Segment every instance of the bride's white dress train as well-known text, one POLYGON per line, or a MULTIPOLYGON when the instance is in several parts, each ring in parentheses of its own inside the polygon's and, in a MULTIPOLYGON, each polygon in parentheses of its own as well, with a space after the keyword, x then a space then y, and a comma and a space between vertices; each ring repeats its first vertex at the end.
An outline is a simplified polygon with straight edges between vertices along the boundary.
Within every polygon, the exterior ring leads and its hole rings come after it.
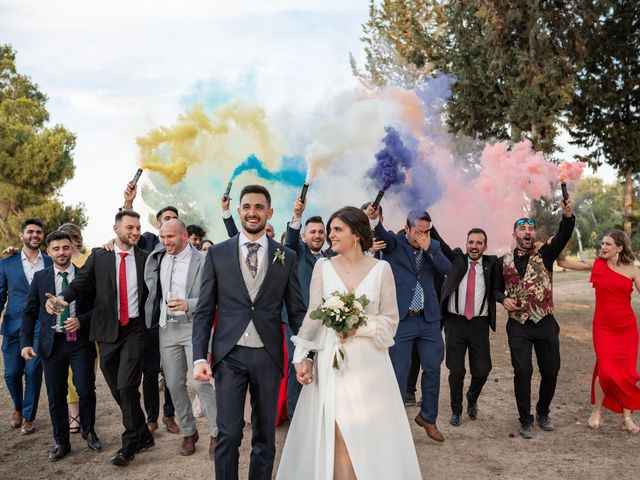
MULTIPOLYGON (((293 358, 296 363, 306 357, 309 351, 316 351, 313 383, 303 386, 287 436, 276 479, 284 480, 329 480, 333 479, 335 424, 339 427, 347 447, 356 476, 360 480, 421 480, 421 475, 409 424, 388 352, 394 337, 399 319, 393 274, 388 262, 378 261, 354 291, 358 297, 364 293, 371 302, 366 308, 367 325, 357 330, 356 335, 348 339, 343 345, 346 357, 339 371, 332 368, 333 355, 338 342, 334 331, 323 326, 320 320, 311 320, 308 313, 298 334, 292 338, 296 346, 293 358)), ((330 261, 324 258, 316 263, 310 287, 310 312, 333 292, 347 290, 330 261)))

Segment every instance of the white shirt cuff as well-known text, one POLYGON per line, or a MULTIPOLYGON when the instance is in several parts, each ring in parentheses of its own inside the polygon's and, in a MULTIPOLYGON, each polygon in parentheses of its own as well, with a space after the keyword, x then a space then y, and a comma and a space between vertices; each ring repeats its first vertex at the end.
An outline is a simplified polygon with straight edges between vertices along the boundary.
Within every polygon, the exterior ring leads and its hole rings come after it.
POLYGON ((206 359, 198 359, 193 362, 194 366, 200 363, 208 363, 206 359))
POLYGON ((231 217, 231 212, 230 210, 226 210, 222 212, 222 217, 223 219, 227 219, 231 217))
POLYGON ((296 217, 294 216, 289 223, 289 227, 296 230, 300 230, 302 225, 302 218, 300 217, 296 217))

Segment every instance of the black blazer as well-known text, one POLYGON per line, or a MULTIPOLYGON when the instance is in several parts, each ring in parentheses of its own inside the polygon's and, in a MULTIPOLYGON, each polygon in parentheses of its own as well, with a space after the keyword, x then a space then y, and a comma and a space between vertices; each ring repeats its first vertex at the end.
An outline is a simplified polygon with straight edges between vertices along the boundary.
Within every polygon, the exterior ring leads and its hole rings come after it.
MULTIPOLYGON (((42 358, 47 358, 51 355, 55 330, 56 315, 48 314, 45 308, 47 299, 45 293, 55 294, 55 268, 51 266, 35 273, 23 312, 20 334, 20 343, 21 349, 31 345, 42 358), (39 344, 34 346, 34 337, 37 323, 39 323, 39 344)), ((94 291, 77 299, 75 306, 75 313, 80 323, 80 327, 77 333, 77 342, 89 342, 89 335, 94 291)), ((80 271, 76 266, 76 276, 80 271)))
POLYGON ((268 267, 264 281, 253 303, 250 298, 243 278, 239 261, 239 235, 208 249, 205 261, 199 298, 193 319, 193 360, 206 359, 209 345, 209 340, 217 307, 217 319, 211 345, 214 366, 232 350, 252 320, 268 353, 284 373, 284 360, 282 322, 281 314, 284 302, 286 306, 290 325, 295 335, 298 331, 306 312, 302 297, 297 271, 297 260, 295 252, 268 238, 268 251, 264 260, 268 262, 268 267), (274 257, 277 248, 284 253, 284 263, 274 257))
MULTIPOLYGON (((95 298, 91 320, 90 339, 94 341, 112 343, 116 341, 119 330, 119 325, 117 307, 117 292, 115 258, 115 252, 106 250, 102 248, 95 248, 80 271, 76 275, 75 279, 62 294, 66 302, 73 301, 88 295, 95 290, 95 298)), ((149 253, 134 246, 134 253, 137 277, 139 317, 143 326, 145 317, 144 308, 148 292, 144 279, 144 265, 149 253)))
MULTIPOLYGON (((443 324, 446 320, 446 314, 449 300, 451 295, 455 293, 468 268, 467 256, 460 248, 452 249, 449 246, 441 237, 434 227, 431 232, 431 236, 439 241, 444 254, 450 261, 452 265, 451 270, 444 279, 441 289, 440 304, 442 312, 443 324)), ((486 294, 489 314, 488 320, 492 330, 496 331, 496 301, 493 293, 494 267, 497 261, 498 257, 494 255, 483 255, 482 260, 486 294)))

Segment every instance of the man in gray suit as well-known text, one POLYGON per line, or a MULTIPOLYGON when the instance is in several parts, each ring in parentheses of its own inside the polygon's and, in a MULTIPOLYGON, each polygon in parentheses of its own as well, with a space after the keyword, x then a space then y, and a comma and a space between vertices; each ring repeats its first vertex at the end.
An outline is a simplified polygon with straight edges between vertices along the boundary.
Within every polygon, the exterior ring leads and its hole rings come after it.
MULTIPOLYGON (((145 282, 149 291, 147 302, 146 326, 151 327, 154 298, 160 297, 159 339, 161 360, 165 378, 171 392, 178 422, 184 436, 179 453, 186 456, 193 454, 199 437, 185 381, 185 376, 193 380, 192 320, 199 297, 202 272, 204 265, 204 256, 190 244, 187 229, 184 223, 178 219, 173 219, 164 223, 160 229, 160 243, 148 257, 145 267, 145 282)), ((211 383, 191 380, 200 398, 209 425, 210 439, 209 453, 212 458, 215 451, 217 431, 215 390, 211 383)))

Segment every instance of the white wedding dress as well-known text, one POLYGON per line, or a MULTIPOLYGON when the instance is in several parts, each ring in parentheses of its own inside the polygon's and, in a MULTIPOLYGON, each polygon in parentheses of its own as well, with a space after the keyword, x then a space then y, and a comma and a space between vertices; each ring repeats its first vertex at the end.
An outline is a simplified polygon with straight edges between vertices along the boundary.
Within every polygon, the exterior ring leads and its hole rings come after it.
POLYGON ((392 345, 399 319, 393 274, 387 262, 379 260, 354 291, 357 296, 365 294, 370 301, 366 308, 367 323, 343 344, 346 358, 338 371, 331 366, 338 341, 334 331, 323 326, 320 320, 311 320, 308 314, 333 292, 347 290, 330 261, 323 258, 316 263, 311 281, 309 311, 298 334, 291 339, 296 346, 293 357, 293 362, 300 362, 311 351, 316 351, 313 382, 302 389, 288 433, 276 478, 280 480, 329 480, 333 479, 335 424, 339 426, 358 480, 421 480, 421 475, 409 424, 387 348, 392 345))

